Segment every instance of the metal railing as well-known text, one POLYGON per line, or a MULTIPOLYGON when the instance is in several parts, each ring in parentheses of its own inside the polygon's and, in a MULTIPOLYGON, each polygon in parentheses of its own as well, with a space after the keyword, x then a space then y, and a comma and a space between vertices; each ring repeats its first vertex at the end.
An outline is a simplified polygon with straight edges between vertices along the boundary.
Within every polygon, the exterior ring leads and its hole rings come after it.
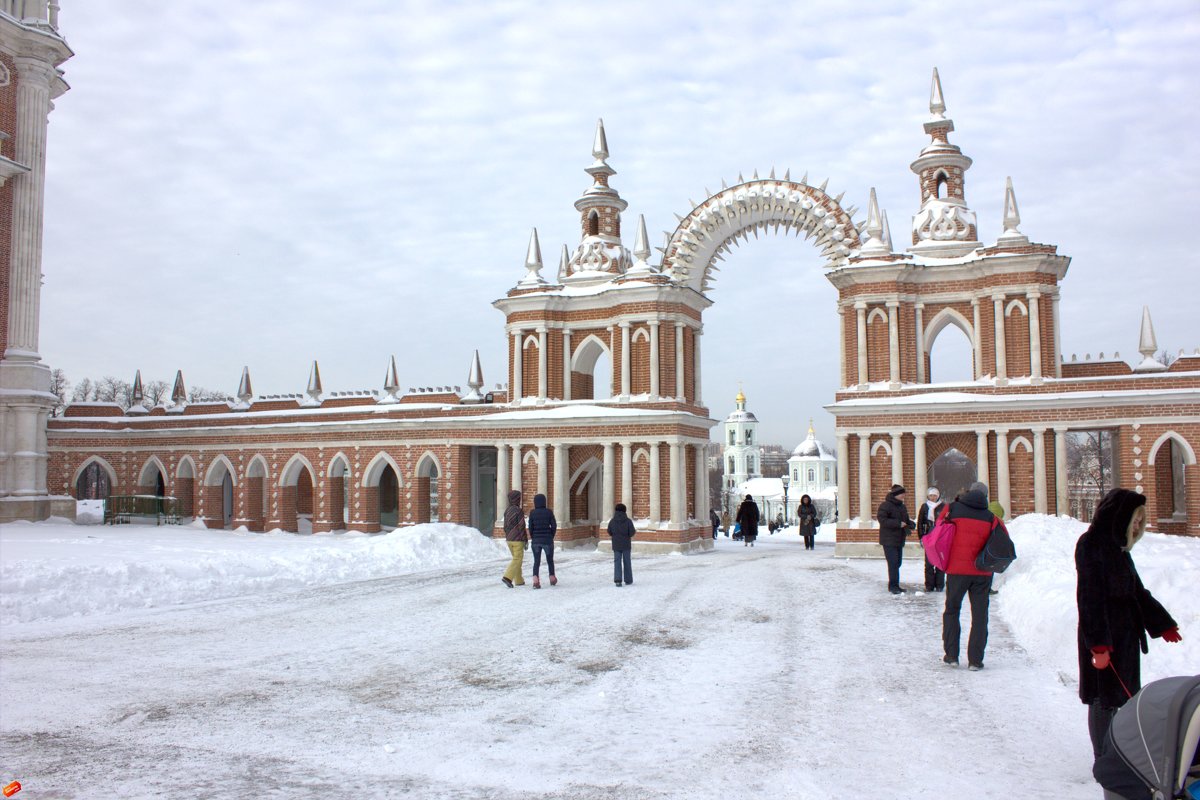
POLYGON ((104 522, 111 525, 130 523, 134 517, 154 519, 157 525, 178 523, 180 518, 178 499, 171 496, 145 495, 120 495, 108 497, 105 501, 104 512, 104 522))

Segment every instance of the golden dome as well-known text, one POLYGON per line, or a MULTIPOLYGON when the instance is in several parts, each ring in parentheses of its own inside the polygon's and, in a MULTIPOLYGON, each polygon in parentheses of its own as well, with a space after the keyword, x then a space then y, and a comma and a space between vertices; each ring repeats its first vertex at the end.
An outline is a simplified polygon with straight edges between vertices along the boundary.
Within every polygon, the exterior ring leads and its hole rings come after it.
POLYGON ((735 399, 735 402, 740 403, 745 403, 746 399, 742 391, 740 389, 735 399))

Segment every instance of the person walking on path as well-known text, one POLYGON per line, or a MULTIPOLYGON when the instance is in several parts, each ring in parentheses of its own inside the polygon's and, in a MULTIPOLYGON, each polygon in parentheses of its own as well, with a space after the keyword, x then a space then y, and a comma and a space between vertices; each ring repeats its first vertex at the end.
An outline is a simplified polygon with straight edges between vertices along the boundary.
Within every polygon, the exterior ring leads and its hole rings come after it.
POLYGON ((971 613, 971 625, 967 649, 969 669, 975 671, 983 668, 988 634, 989 593, 994 574, 977 568, 975 562, 994 528, 1003 524, 987 507, 987 485, 977 481, 942 513, 941 519, 952 520, 956 529, 949 553, 946 570, 946 598, 943 622, 944 663, 956 667, 959 662, 961 628, 960 617, 963 600, 969 594, 971 613))
POLYGON ((799 532, 803 538, 806 551, 815 549, 815 538, 817 523, 817 514, 816 509, 812 502, 810 495, 805 494, 801 497, 797 512, 799 532))
POLYGON ((1140 655, 1148 651, 1147 634, 1173 644, 1181 641, 1178 624, 1143 585, 1131 556, 1132 547, 1144 535, 1147 513, 1145 495, 1127 489, 1114 488, 1101 500, 1089 527, 1079 538, 1075 551, 1077 578, 1079 693, 1082 702, 1088 705, 1088 726, 1095 757, 1100 755, 1113 715, 1140 687, 1140 655))
POLYGON ((627 510, 625 504, 619 503, 615 507, 615 511, 607 526, 607 531, 610 536, 614 559, 614 582, 617 587, 632 584, 633 580, 631 564, 631 541, 636 533, 636 529, 627 515, 627 510))
POLYGON ((905 593, 904 589, 900 586, 899 575, 904 544, 908 532, 916 527, 903 501, 906 491, 902 485, 894 484, 884 500, 878 508, 876 517, 879 524, 879 542, 883 549, 888 569, 888 590, 894 595, 905 593))
POLYGON ((549 577, 549 581, 552 586, 557 584, 554 566, 554 540, 557 528, 557 523, 553 512, 547 508, 547 501, 544 494, 536 494, 534 498, 534 508, 528 516, 528 531, 533 552, 533 589, 541 589, 540 574, 541 557, 545 556, 549 577))
POLYGON ((715 509, 710 508, 710 521, 712 528, 712 536, 715 541, 718 536, 718 531, 721 521, 715 509))
POLYGON ((509 505, 504 512, 503 525, 505 536, 512 558, 502 578, 502 582, 510 589, 515 585, 525 585, 522 574, 523 558, 528 538, 525 517, 521 507, 521 491, 513 490, 508 493, 509 505))
MULTIPOLYGON (((921 506, 918 516, 917 529, 919 540, 923 540, 925 536, 929 534, 936 525, 939 517, 946 506, 940 499, 940 491, 935 487, 929 487, 927 501, 921 506)), ((943 592, 945 587, 945 573, 933 565, 926 555, 924 571, 925 588, 926 592, 943 592)))
POLYGON ((760 520, 760 514, 759 509, 751 495, 747 494, 744 501, 740 505, 736 517, 736 522, 740 523, 744 546, 752 546, 757 536, 758 524, 760 520))
POLYGON ((730 538, 731 520, 728 510, 722 511, 721 520, 721 526, 725 533, 726 538, 730 538))

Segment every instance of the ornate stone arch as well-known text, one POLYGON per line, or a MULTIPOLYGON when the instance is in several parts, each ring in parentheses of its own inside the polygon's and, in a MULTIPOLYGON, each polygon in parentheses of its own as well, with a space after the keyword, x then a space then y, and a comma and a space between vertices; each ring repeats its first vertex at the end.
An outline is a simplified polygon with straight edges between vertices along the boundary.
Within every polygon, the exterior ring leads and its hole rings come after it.
POLYGON ((261 454, 257 454, 251 458, 246 468, 245 474, 247 478, 256 477, 264 478, 264 482, 270 473, 269 465, 265 457, 261 454))
POLYGON ((1149 454, 1147 461, 1147 466, 1154 466, 1157 454, 1162 445, 1169 440, 1172 440, 1176 445, 1180 447, 1184 456, 1184 462, 1188 465, 1195 465, 1197 461, 1195 452, 1185 438, 1173 430, 1170 430, 1163 433, 1155 442, 1151 448, 1149 454))
POLYGON ((872 457, 878 455, 880 450, 883 450, 886 455, 890 457, 893 455, 892 449, 890 445, 886 440, 880 439, 873 444, 870 449, 870 454, 872 457))
POLYGON ((648 448, 642 447, 635 450, 632 460, 635 464, 641 461, 649 461, 650 459, 648 448))
POLYGON ((219 454, 214 457, 205 474, 204 485, 209 486, 219 486, 223 478, 224 474, 228 473, 235 488, 238 484, 238 477, 231 461, 223 454, 219 454))
POLYGON ((144 463, 139 472, 137 483, 138 487, 148 485, 147 477, 147 470, 152 466, 156 468, 165 483, 170 473, 160 458, 156 455, 151 455, 144 463))
MULTIPOLYGON (((379 486, 380 474, 385 466, 391 466, 399 482, 402 472, 393 458, 387 452, 379 452, 372 459, 364 471, 361 482, 361 487, 379 486)), ((403 484, 399 484, 402 489, 403 484)))
POLYGON ((631 343, 635 343, 639 341, 644 341, 649 342, 650 338, 648 328, 643 326, 644 327, 638 327, 631 336, 631 343))
POLYGON ((280 486, 292 485, 296 485, 300 474, 301 467, 307 468, 310 478, 313 479, 318 474, 310 461, 302 454, 296 452, 288 461, 280 471, 280 476, 278 482, 280 486))
POLYGON ((1005 317, 1010 317, 1015 309, 1020 311, 1024 316, 1028 317, 1028 308, 1022 300, 1018 298, 1015 298, 1006 305, 1004 313, 1005 317))
MULTIPOLYGON (((430 472, 430 464, 436 472, 436 476, 440 477, 444 475, 443 469, 437 456, 431 451, 426 450, 418 459, 414 474, 414 478, 425 477, 433 477, 433 473, 430 472)), ((532 450, 531 452, 536 459, 536 453, 532 450)))
POLYGON ((189 455, 183 455, 180 459, 176 467, 176 478, 195 478, 197 473, 196 465, 194 459, 189 455))
POLYGON ((868 314, 866 320, 867 325, 869 326, 877 319, 884 323, 885 325, 889 322, 887 314, 882 307, 876 306, 868 314))
POLYGON ((781 226, 801 232, 813 239, 831 266, 841 265, 861 247, 859 229, 852 219, 853 209, 847 211, 839 205, 840 198, 831 198, 825 191, 825 185, 814 187, 807 184, 807 180, 792 181, 786 173, 784 179, 751 179, 723 189, 695 207, 681 221, 669 238, 662 264, 662 271, 699 292, 706 293, 713 281, 713 262, 726 251, 735 240, 761 228, 781 226))
POLYGON ((1009 454, 1015 454, 1019 447, 1023 447, 1026 453, 1032 454, 1033 450, 1032 444, 1024 435, 1015 437, 1010 443, 1009 448, 1009 454))
POLYGON ((602 339, 594 334, 590 334, 585 337, 574 347, 571 362, 571 370, 591 374, 594 370, 598 359, 603 355, 611 356, 610 348, 602 339))
POLYGON ((351 461, 343 452, 339 451, 330 459, 326 475, 328 477, 335 477, 335 469, 340 462, 344 467, 347 474, 351 474, 351 461))
POLYGON ((117 474, 115 470, 109 462, 101 456, 93 455, 84 460, 73 474, 70 485, 72 487, 76 486, 82 473, 92 464, 96 464, 107 473, 108 476, 110 489, 114 489, 118 485, 117 474))
POLYGON ((537 463, 537 450, 532 448, 525 451, 521 457, 520 462, 522 466, 527 463, 532 462, 537 463))
POLYGON ((931 353, 933 344, 939 334, 949 325, 953 325, 961 330, 971 344, 975 342, 973 326, 959 311, 951 307, 946 307, 937 312, 926 325, 924 333, 924 349, 927 354, 931 353))

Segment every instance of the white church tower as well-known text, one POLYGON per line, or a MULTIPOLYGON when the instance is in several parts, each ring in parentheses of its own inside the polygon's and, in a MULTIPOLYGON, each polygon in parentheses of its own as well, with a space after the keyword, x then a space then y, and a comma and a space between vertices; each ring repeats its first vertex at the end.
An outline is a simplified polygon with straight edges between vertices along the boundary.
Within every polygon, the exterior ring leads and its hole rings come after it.
POLYGON ((740 389, 735 401, 737 409, 726 418, 724 425, 724 476, 723 485, 724 507, 732 513, 741 498, 735 495, 738 486, 751 479, 761 477, 761 451, 757 433, 758 421, 754 414, 746 410, 746 398, 740 389))
POLYGON ((39 317, 42 277, 42 239, 48 116, 53 107, 52 101, 68 89, 59 66, 74 54, 58 31, 58 0, 12 0, 0 3, 0 211, 9 217, 3 221, 10 235, 0 238, 0 301, 7 304, 0 312, 0 523, 17 519, 38 520, 54 515, 74 517, 74 501, 68 496, 53 496, 55 487, 47 487, 47 420, 57 400, 51 392, 51 373, 39 354, 39 317))

